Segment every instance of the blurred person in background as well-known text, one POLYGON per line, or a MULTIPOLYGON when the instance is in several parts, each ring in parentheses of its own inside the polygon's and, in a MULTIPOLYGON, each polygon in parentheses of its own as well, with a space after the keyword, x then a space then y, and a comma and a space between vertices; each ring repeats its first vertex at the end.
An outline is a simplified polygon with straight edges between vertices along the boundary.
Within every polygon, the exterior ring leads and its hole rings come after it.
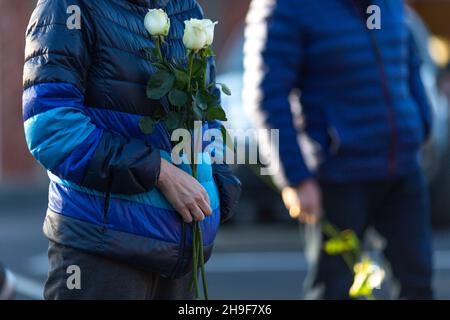
POLYGON ((282 167, 281 173, 274 178, 286 196, 284 201, 290 211, 299 213, 302 221, 309 223, 306 244, 313 267, 305 286, 305 298, 348 299, 353 276, 341 257, 327 255, 322 249, 321 215, 342 230, 351 228, 361 239, 368 226, 373 226, 388 241, 384 252, 401 287, 400 297, 407 299, 432 299, 432 246, 428 195, 419 161, 419 150, 430 134, 431 126, 431 110, 420 76, 420 61, 416 46, 405 22, 405 4, 400 0, 322 0, 253 0, 247 20, 245 52, 244 105, 254 116, 256 125, 261 128, 280 129, 279 157, 282 167), (369 29, 367 9, 372 3, 380 8, 381 29, 369 29))
MULTIPOLYGON (((145 29, 144 18, 150 9, 161 8, 167 13, 171 21, 170 32, 162 49, 168 60, 185 58, 185 47, 182 40, 185 19, 202 18, 202 11, 196 0, 110 0, 40 0, 32 15, 27 31, 24 73, 23 112, 26 139, 32 155, 48 170, 50 179, 48 208, 44 225, 44 232, 49 241, 48 253, 50 268, 44 291, 45 299, 193 299, 193 293, 187 290, 192 271, 191 228, 187 225, 194 221, 202 221, 206 260, 210 255, 219 225, 229 217, 239 194, 240 184, 225 164, 202 165, 201 182, 163 158, 160 153, 164 151, 170 154, 172 146, 169 132, 164 124, 157 125, 152 135, 144 135, 139 128, 139 122, 143 115, 150 115, 163 102, 148 100, 145 90, 146 84, 154 69, 144 49, 154 47, 153 39, 145 29), (79 23, 69 28, 68 21, 72 10, 79 10, 79 23), (73 287, 68 286, 70 275, 79 277, 72 277, 73 287)), ((209 78, 215 77, 215 66, 211 61, 208 74, 209 78)))
POLYGON ((15 283, 13 274, 8 270, 3 267, 0 262, 0 300, 10 300, 14 298, 15 294, 15 283))

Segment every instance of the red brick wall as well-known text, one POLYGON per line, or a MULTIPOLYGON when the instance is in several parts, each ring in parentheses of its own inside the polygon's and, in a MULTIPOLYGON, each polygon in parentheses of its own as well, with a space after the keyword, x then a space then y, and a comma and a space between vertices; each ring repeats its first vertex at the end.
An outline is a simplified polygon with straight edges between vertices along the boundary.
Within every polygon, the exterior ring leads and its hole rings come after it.
POLYGON ((0 182, 9 182, 30 181, 30 176, 35 176, 36 166, 30 155, 25 145, 21 112, 22 80, 22 76, 24 49, 24 36, 26 27, 32 7, 32 1, 0 0, 0 182))

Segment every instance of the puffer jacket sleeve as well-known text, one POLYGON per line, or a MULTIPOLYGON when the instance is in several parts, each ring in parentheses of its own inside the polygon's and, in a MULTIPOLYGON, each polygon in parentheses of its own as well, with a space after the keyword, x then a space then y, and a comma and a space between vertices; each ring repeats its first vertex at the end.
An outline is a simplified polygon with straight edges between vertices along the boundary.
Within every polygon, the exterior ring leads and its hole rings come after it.
MULTIPOLYGON (((243 98, 244 106, 252 116, 257 127, 267 129, 279 129, 279 158, 282 171, 274 177, 279 187, 298 184, 312 175, 306 164, 297 139, 298 131, 294 124, 294 120, 289 100, 289 96, 293 89, 300 89, 301 73, 304 62, 302 30, 299 20, 299 3, 295 0, 253 0, 247 19, 247 26, 245 34, 244 61, 245 68, 243 98)), ((271 160, 276 160, 277 145, 271 147, 271 160)), ((266 148, 271 146, 262 146, 266 148)))
POLYGON ((95 35, 89 14, 89 0, 40 0, 36 7, 27 30, 24 75, 23 114, 26 139, 32 155, 47 169, 55 175, 84 187, 100 191, 124 194, 137 194, 151 190, 157 182, 160 168, 160 154, 158 150, 140 140, 121 136, 111 131, 100 129, 91 120, 87 114, 84 99, 87 78, 90 66, 94 59, 95 35), (76 19, 79 12, 81 19, 81 23, 78 29, 72 19, 76 19))
POLYGON ((420 114, 422 118, 424 126, 425 138, 427 139, 431 133, 432 127, 432 110, 429 98, 426 91, 422 80, 421 73, 422 60, 419 53, 420 52, 414 37, 410 31, 409 42, 409 55, 410 59, 409 61, 410 87, 411 93, 417 104, 419 109, 420 114))

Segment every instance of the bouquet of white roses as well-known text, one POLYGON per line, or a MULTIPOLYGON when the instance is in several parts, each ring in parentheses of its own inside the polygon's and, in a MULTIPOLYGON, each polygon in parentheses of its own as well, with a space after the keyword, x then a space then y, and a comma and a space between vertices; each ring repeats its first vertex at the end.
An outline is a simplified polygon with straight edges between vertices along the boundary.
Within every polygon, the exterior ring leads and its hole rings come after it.
MULTIPOLYGON (((152 9, 146 15, 144 23, 147 30, 155 41, 155 48, 145 48, 151 58, 153 67, 157 70, 151 76, 147 86, 147 97, 154 100, 167 99, 169 103, 169 107, 162 107, 154 111, 152 116, 142 118, 140 122, 141 131, 147 134, 152 133, 157 123, 163 122, 170 131, 182 128, 188 130, 199 139, 200 134, 194 134, 194 122, 226 121, 226 115, 220 104, 220 95, 215 88, 219 85, 223 93, 230 95, 230 91, 226 85, 209 82, 207 72, 209 58, 215 56, 211 47, 214 39, 214 28, 217 23, 207 19, 191 19, 185 22, 183 41, 186 48, 186 61, 168 61, 162 53, 161 46, 170 29, 170 19, 162 9, 152 9)), ((195 289, 196 297, 198 297, 197 271, 201 269, 205 299, 208 299, 208 292, 205 278, 202 234, 199 222, 194 222, 192 226, 193 238, 193 277, 191 282, 190 291, 195 289)), ((192 172, 193 176, 197 178, 196 158, 198 153, 194 153, 193 158, 190 154, 192 172)), ((223 125, 221 128, 223 135, 227 134, 223 125)))

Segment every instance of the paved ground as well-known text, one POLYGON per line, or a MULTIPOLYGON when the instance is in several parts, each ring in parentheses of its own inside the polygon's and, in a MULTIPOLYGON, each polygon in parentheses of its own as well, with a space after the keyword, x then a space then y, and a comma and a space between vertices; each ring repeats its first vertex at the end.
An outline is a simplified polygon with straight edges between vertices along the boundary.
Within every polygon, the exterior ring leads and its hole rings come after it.
MULTIPOLYGON (((248 224, 243 226, 230 226, 223 229, 219 235, 214 256, 208 266, 208 276, 212 299, 297 299, 301 297, 301 286, 308 267, 301 251, 302 243, 298 228, 291 225, 253 226, 248 224)), ((41 228, 45 210, 45 201, 36 199, 17 202, 13 205, 0 205, 0 259, 17 274, 21 299, 39 299, 42 295, 42 286, 47 271, 46 250, 46 240, 42 235, 41 228)), ((438 298, 450 299, 450 230, 435 232, 436 256, 435 286, 438 298)))

